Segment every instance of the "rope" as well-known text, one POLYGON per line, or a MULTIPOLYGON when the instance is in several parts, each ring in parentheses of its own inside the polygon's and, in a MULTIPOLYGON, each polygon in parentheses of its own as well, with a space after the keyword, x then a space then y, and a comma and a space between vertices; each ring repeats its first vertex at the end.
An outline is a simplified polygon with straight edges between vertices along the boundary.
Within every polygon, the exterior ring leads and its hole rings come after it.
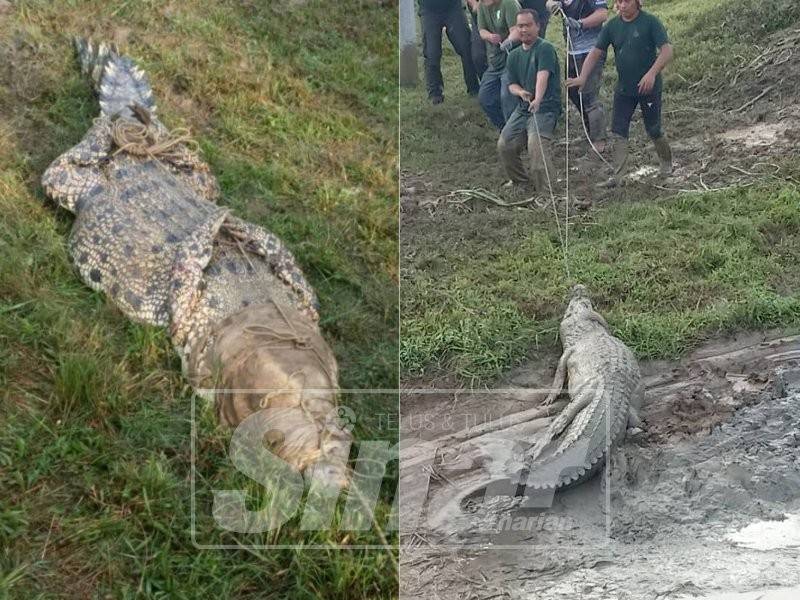
MULTIPOLYGON (((583 105, 583 92, 578 90, 579 103, 580 107, 581 121, 585 137, 594 153, 600 158, 603 163, 610 167, 612 166, 602 155, 597 149, 590 137, 586 123, 583 117, 586 114, 583 105)), ((568 63, 570 55, 570 51, 574 49, 571 36, 568 27, 566 34, 567 48, 567 74, 569 67, 568 63)), ((576 75, 580 75, 578 68, 576 55, 572 54, 576 75)), ((562 8, 559 7, 556 12, 561 14, 562 19, 567 18, 562 8)), ((567 99, 569 99, 569 94, 567 91, 567 99)), ((568 102, 567 107, 568 110, 568 102)))
MULTIPOLYGON (((536 117, 536 113, 532 113, 532 117, 534 121, 535 128, 543 163, 551 200, 551 204, 555 217, 559 239, 563 251, 564 243, 564 239, 561 231, 560 218, 558 212, 554 193, 545 155, 541 136, 539 131, 538 124, 536 117)), ((567 271, 568 273, 568 265, 566 265, 567 271)))
POLYGON ((185 157, 186 146, 191 146, 192 150, 198 151, 198 143, 192 139, 187 129, 179 128, 161 133, 153 124, 145 124, 138 121, 124 118, 118 118, 112 122, 111 134, 117 149, 112 156, 125 152, 138 156, 145 156, 152 159, 163 159, 169 161, 176 161, 185 157))
MULTIPOLYGON (((570 172, 569 165, 569 144, 570 140, 569 133, 569 92, 565 93, 565 236, 563 252, 564 257, 565 269, 569 283, 571 280, 568 258, 569 242, 568 231, 569 233, 569 207, 570 203, 569 190, 569 176, 570 172)), ((565 65, 568 72, 569 60, 569 53, 567 53, 566 61, 565 65)))
MULTIPOLYGON (((569 91, 565 95, 565 207, 563 236, 554 193, 546 159, 544 155, 544 149, 535 114, 533 116, 537 137, 539 144, 551 198, 551 202, 561 245, 565 271, 568 281, 572 280, 569 264, 569 221, 570 217, 569 210, 570 205, 569 190, 569 147, 570 143, 569 132, 569 91)), ((606 165, 611 166, 598 150, 591 139, 584 117, 585 113, 583 102, 583 92, 578 89, 578 94, 582 128, 586 139, 594 152, 606 165)), ((569 29, 567 28, 566 36, 567 44, 567 52, 565 67, 568 74, 570 56, 572 56, 576 74, 580 76, 576 56, 570 52, 574 49, 569 29)), ((561 14, 562 19, 567 19, 563 9, 559 7, 556 12, 561 14)))
MULTIPOLYGON (((289 331, 276 329, 265 325, 249 325, 244 327, 243 331, 253 337, 266 339, 266 343, 262 343, 251 351, 241 362, 248 359, 259 347, 277 348, 284 347, 289 343, 299 350, 311 350, 318 363, 330 381, 334 384, 334 377, 328 366, 327 362, 316 345, 311 342, 311 335, 298 332, 292 320, 288 318, 280 303, 270 299, 289 331)), ((298 373, 290 374, 289 380, 298 373)))

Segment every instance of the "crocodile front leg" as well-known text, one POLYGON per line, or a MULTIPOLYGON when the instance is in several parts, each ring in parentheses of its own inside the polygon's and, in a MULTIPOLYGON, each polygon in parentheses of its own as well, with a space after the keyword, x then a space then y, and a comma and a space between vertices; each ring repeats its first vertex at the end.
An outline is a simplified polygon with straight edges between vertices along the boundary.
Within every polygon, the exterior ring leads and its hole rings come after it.
POLYGON ((567 362, 574 349, 570 348, 563 352, 558 364, 551 389, 551 391, 542 403, 542 406, 549 406, 562 391, 566 377, 567 371, 567 362))
POLYGON ((272 270, 294 293, 298 299, 299 310, 315 322, 319 319, 318 311, 319 303, 313 289, 306 279, 292 254, 278 237, 262 228, 231 216, 225 222, 226 233, 243 244, 244 249, 264 258, 270 266, 272 270))
POLYGON ((171 319, 170 331, 174 345, 180 348, 185 345, 190 331, 196 332, 195 323, 198 319, 196 312, 202 290, 203 273, 211 258, 213 250, 213 242, 228 214, 228 210, 222 210, 211 219, 201 228, 197 230, 181 243, 175 257, 171 275, 171 281, 169 293, 169 303, 171 319))

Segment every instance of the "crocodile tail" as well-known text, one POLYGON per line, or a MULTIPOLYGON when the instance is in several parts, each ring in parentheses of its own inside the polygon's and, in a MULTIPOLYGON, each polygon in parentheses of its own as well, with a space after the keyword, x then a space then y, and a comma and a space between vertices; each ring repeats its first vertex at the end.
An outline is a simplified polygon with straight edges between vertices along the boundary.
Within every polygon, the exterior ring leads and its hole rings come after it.
POLYGON ((131 107, 137 105, 147 110, 151 115, 155 114, 156 106, 147 76, 129 57, 121 55, 115 45, 103 43, 96 44, 87 39, 75 37, 74 42, 82 72, 90 77, 99 99, 102 114, 110 118, 120 115, 134 117, 131 107))

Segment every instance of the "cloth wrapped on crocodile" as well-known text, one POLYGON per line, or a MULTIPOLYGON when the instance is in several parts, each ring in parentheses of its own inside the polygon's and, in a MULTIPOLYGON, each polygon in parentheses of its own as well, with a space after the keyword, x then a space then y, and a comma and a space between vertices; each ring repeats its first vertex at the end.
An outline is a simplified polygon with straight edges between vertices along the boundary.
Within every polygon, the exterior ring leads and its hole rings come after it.
POLYGON ((215 204, 220 192, 215 179, 185 131, 169 131, 159 120, 150 85, 143 71, 112 46, 75 40, 82 70, 92 78, 102 111, 81 142, 54 160, 41 179, 46 193, 62 207, 76 214, 68 250, 83 280, 94 289, 104 292, 131 320, 168 327, 173 344, 181 356, 184 372, 195 389, 214 389, 216 412, 222 423, 233 427, 261 408, 270 408, 270 424, 278 433, 272 451, 307 477, 337 485, 346 484, 351 437, 335 420, 338 375, 335 357, 319 331, 317 297, 290 252, 274 234, 234 216, 229 209, 215 204))

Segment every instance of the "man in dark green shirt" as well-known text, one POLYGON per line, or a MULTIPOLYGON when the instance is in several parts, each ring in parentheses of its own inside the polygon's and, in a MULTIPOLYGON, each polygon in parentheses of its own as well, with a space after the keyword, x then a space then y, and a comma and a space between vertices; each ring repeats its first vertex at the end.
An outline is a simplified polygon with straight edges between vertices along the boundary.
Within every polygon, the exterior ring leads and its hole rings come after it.
POLYGON ((661 71, 672 60, 673 50, 664 27, 657 17, 641 10, 640 0, 617 0, 616 7, 619 15, 611 19, 603 28, 593 50, 587 56, 579 77, 567 80, 567 87, 582 87, 595 64, 606 52, 609 45, 614 47, 615 59, 619 80, 615 91, 612 124, 612 132, 615 136, 614 151, 614 174, 606 185, 618 185, 623 177, 626 162, 630 122, 638 104, 641 108, 645 128, 654 145, 660 161, 662 175, 669 175, 672 170, 672 160, 671 149, 661 130, 661 106, 662 84, 661 71))
POLYGON ((480 104, 491 123, 500 131, 514 109, 515 99, 508 93, 508 83, 505 73, 505 64, 507 55, 518 40, 515 24, 516 14, 521 10, 517 0, 480 0, 477 19, 480 37, 485 41, 487 51, 488 67, 480 82, 479 99, 480 104))
POLYGON ((516 16, 516 26, 522 44, 509 53, 506 65, 510 93, 516 102, 516 107, 501 132, 498 142, 498 150, 501 161, 514 186, 531 182, 538 193, 551 188, 555 175, 550 158, 550 146, 554 130, 561 111, 561 95, 558 57, 554 45, 539 37, 539 18, 537 13, 530 9, 523 9, 516 16), (520 155, 527 144, 530 161, 530 175, 526 174, 520 155))

